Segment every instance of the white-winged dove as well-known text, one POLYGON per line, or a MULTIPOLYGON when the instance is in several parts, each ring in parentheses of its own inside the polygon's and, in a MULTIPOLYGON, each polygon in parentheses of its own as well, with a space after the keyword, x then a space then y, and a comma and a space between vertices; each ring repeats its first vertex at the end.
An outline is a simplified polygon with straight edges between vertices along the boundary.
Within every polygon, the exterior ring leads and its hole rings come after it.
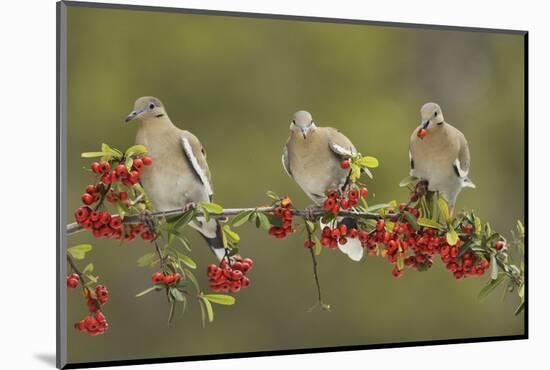
MULTIPOLYGON (((316 205, 321 206, 326 198, 325 192, 332 189, 341 189, 345 183, 349 170, 342 169, 340 164, 343 159, 351 157, 357 150, 348 138, 334 128, 316 126, 310 113, 306 111, 299 111, 294 113, 290 128, 291 132, 288 140, 283 149, 282 162, 286 171, 316 205)), ((347 243, 339 246, 340 250, 346 254, 353 260, 358 261, 363 257, 363 248, 358 239, 349 239, 347 243)), ((356 227, 356 221, 351 218, 340 218, 338 223, 344 223, 349 227, 356 227)))
MULTIPOLYGON (((144 145, 148 149, 148 154, 153 160, 153 165, 145 168, 141 176, 141 180, 147 195, 156 211, 163 211, 181 208, 191 203, 202 202, 211 202, 213 194, 210 171, 207 164, 205 151, 198 138, 188 131, 179 129, 171 121, 161 101, 154 97, 141 97, 135 102, 133 111, 126 117, 126 123, 135 119, 140 123, 136 136, 136 144, 144 145)), ((200 216, 197 221, 189 224, 200 232, 218 258, 222 259, 225 253, 219 223, 212 218, 208 222, 200 216)))
POLYGON ((445 121, 442 111, 439 105, 435 103, 425 103, 421 109, 421 125, 413 131, 410 140, 409 152, 410 164, 410 175, 428 181, 428 191, 438 191, 448 203, 451 216, 453 213, 457 196, 464 187, 476 188, 468 176, 470 165, 470 156, 468 144, 463 134, 457 129, 445 121))

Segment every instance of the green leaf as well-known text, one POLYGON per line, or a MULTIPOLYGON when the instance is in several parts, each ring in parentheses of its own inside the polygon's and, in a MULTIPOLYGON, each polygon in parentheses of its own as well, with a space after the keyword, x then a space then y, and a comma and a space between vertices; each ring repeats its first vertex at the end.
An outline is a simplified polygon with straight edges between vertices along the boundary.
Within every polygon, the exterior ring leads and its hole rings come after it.
POLYGON ((223 234, 225 234, 229 241, 233 243, 238 243, 240 240, 240 238, 238 234, 230 229, 229 225, 224 225, 222 229, 223 230, 223 234))
POLYGON ((91 263, 90 263, 83 269, 82 273, 86 275, 92 273, 94 269, 94 265, 91 263))
POLYGON ((405 218, 412 227, 417 231, 420 229, 418 222, 417 224, 417 219, 409 212, 408 211, 404 211, 404 216, 405 218))
POLYGON ((455 246, 458 241, 458 235, 456 231, 451 227, 450 227, 446 234, 446 238, 447 242, 450 246, 455 246))
POLYGON ((441 227, 442 226, 438 223, 430 219, 422 217, 421 217, 417 219, 418 226, 419 225, 425 227, 433 228, 436 229, 440 229, 441 227))
POLYGON ((384 203, 380 204, 376 204, 369 207, 368 207, 367 211, 372 212, 382 209, 392 208, 392 205, 388 203, 384 203))
POLYGON ((375 168, 379 166, 379 162, 378 162, 377 158, 370 156, 364 156, 355 162, 360 166, 363 167, 375 168))
POLYGON ((186 277, 191 281, 195 288, 198 294, 199 291, 200 293, 200 288, 197 280, 195 276, 192 271, 189 270, 184 268, 183 270, 185 274, 186 277))
POLYGON ((168 319, 168 323, 169 325, 172 321, 174 317, 176 305, 176 301, 175 300, 171 300, 170 310, 169 313, 168 319))
POLYGON ((190 268, 192 269, 196 269, 197 265, 196 264, 191 258, 184 254, 178 251, 176 251, 177 256, 179 260, 190 268))
POLYGON ((175 300, 179 302, 181 302, 185 301, 185 297, 184 296, 177 288, 173 287, 169 289, 170 293, 174 299, 175 300))
POLYGON ((92 250, 92 245, 88 244, 81 244, 68 248, 67 251, 73 258, 81 260, 85 258, 85 254, 90 251, 92 250))
POLYGON ((265 214, 258 212, 256 212, 257 218, 259 221, 260 225, 263 229, 268 230, 271 226, 271 224, 269 220, 265 214))
POLYGON ((209 322, 212 322, 214 318, 214 314, 212 306, 209 300, 205 298, 205 297, 201 295, 199 297, 204 304, 209 322))
POLYGON ((525 231, 523 223, 519 220, 517 222, 517 228, 519 233, 521 237, 524 237, 525 233, 525 231))
POLYGON ((490 280, 480 292, 478 295, 478 299, 482 299, 486 297, 494 290, 504 281, 505 275, 501 273, 496 280, 490 280))
POLYGON ((447 202, 441 197, 439 197, 438 200, 438 204, 440 211, 443 216, 445 221, 448 222, 450 219, 449 211, 447 202))
POLYGON ((398 253, 397 256, 397 265, 399 270, 402 270, 404 267, 404 254, 402 253, 398 253))
POLYGON ((132 157, 127 157, 125 161, 125 166, 128 172, 130 172, 132 168, 133 161, 132 157))
POLYGON ((223 305, 232 305, 235 303, 235 299, 233 296, 222 294, 206 294, 202 296, 211 302, 223 305))
POLYGON ((233 227, 237 227, 247 222, 252 214, 255 212, 251 210, 249 211, 244 211, 238 214, 232 219, 231 224, 233 227))
POLYGON ((266 194, 269 198, 279 201, 280 199, 280 198, 277 194, 272 191, 267 191, 266 194))
POLYGON ((492 280, 496 280, 498 277, 498 268, 496 259, 495 255, 491 255, 491 278, 492 280))
POLYGON ((198 299, 199 305, 201 312, 201 323, 203 328, 205 327, 206 323, 206 314, 204 304, 202 299, 198 299))
POLYGON ((101 157, 109 155, 109 153, 101 152, 83 152, 82 154, 81 152, 81 157, 84 158, 88 158, 101 157))
POLYGON ((122 152, 121 152, 118 150, 110 147, 108 144, 104 143, 103 142, 101 149, 102 152, 107 153, 107 155, 111 156, 115 158, 120 159, 122 156, 122 152))
POLYGON ((320 241, 317 237, 315 237, 315 241, 314 252, 315 256, 319 256, 321 254, 322 248, 320 241))
POLYGON ((153 291, 158 291, 162 289, 162 287, 158 286, 154 286, 150 287, 137 294, 136 293, 136 297, 140 297, 145 295, 153 291))
POLYGON ((177 229, 187 224, 194 218, 196 214, 196 210, 195 209, 191 209, 184 213, 174 224, 174 229, 177 229))
POLYGON ((137 144, 137 145, 132 146, 126 150, 125 155, 125 157, 131 157, 135 155, 145 154, 148 152, 146 147, 142 145, 137 144))
POLYGON ((520 314, 524 309, 525 303, 526 302, 522 301, 515 311, 514 314, 516 316, 520 314))
POLYGON ((476 216, 474 219, 474 228, 475 234, 480 234, 481 232, 481 223, 480 218, 476 216))
POLYGON ((210 213, 215 214, 219 214, 223 213, 223 209, 224 210, 222 206, 215 203, 200 202, 199 205, 202 208, 206 210, 210 213))
POLYGON ((158 259, 157 254, 153 252, 150 252, 140 257, 137 261, 138 267, 144 267, 153 265, 158 259))
MULTIPOLYGON (((282 220, 273 215, 269 214, 266 215, 271 225, 272 225, 276 227, 281 227, 282 225, 282 220)), ((257 214, 255 213, 254 212, 252 216, 254 216, 257 214)))
POLYGON ((361 168, 357 165, 352 163, 350 166, 350 172, 351 170, 350 177, 351 182, 354 182, 360 177, 361 173, 361 168))
POLYGON ((401 187, 405 187, 414 182, 418 180, 419 179, 413 176, 408 176, 406 177, 400 181, 399 186, 401 187))

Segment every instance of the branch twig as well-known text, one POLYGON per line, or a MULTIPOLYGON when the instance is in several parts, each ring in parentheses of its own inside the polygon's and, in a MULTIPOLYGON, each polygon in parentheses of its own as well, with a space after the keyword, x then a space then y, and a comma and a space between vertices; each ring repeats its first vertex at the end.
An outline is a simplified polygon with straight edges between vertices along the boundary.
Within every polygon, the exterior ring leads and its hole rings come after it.
MULTIPOLYGON (((274 207, 269 206, 269 207, 245 208, 230 208, 224 209, 222 213, 218 214, 214 214, 210 213, 210 217, 215 218, 221 218, 229 216, 234 216, 245 211, 254 211, 266 214, 273 211, 274 207)), ((339 216, 370 219, 378 220, 383 217, 377 213, 371 212, 359 212, 351 210, 340 210, 339 216)), ((291 209, 293 216, 306 217, 320 217, 327 212, 323 209, 319 208, 317 209, 307 210, 291 209)), ((151 213, 148 217, 155 218, 162 218, 178 216, 186 212, 185 208, 163 211, 151 213)), ((140 215, 124 216, 123 223, 126 224, 138 224, 142 222, 140 215)), ((76 233, 83 230, 82 226, 76 223, 71 223, 66 226, 66 230, 68 235, 76 233)), ((196 212, 198 216, 204 215, 200 210, 196 212)))
POLYGON ((313 270, 315 280, 318 296, 318 300, 317 304, 321 305, 323 304, 322 299, 321 289, 318 275, 317 266, 318 266, 314 250, 314 247, 312 237, 312 231, 309 226, 307 221, 304 217, 305 226, 308 237, 309 248, 308 248, 310 252, 312 260, 313 270))

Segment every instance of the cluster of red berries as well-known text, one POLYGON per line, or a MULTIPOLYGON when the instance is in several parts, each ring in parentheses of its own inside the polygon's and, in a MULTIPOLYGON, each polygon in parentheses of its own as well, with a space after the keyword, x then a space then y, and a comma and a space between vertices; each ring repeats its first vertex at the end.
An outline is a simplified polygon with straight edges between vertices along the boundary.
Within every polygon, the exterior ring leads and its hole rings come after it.
POLYGON ((158 284, 171 285, 176 283, 177 284, 181 279, 181 274, 177 273, 169 274, 165 274, 161 272, 156 272, 152 274, 151 279, 153 283, 154 284, 158 284))
POLYGON ((107 211, 101 211, 93 210, 87 206, 83 206, 76 209, 74 216, 77 223, 85 229, 91 231, 96 238, 113 238, 119 240, 131 241, 138 235, 140 235, 142 239, 148 241, 153 239, 154 237, 153 233, 141 224, 132 224, 123 226, 122 220, 117 214, 111 214, 107 211))
POLYGON ((339 213, 340 209, 348 209, 355 206, 357 204, 360 197, 362 198, 366 197, 368 193, 368 189, 364 187, 359 189, 355 188, 348 189, 345 193, 341 193, 336 190, 330 190, 327 194, 327 198, 323 204, 323 208, 328 212, 335 214, 335 215, 339 213))
POLYGON ((152 240, 154 237, 153 233, 141 224, 129 225, 123 226, 122 220, 118 215, 109 213, 108 211, 101 211, 97 210, 104 199, 111 203, 117 203, 126 208, 128 207, 128 193, 125 191, 116 191, 112 188, 112 184, 120 181, 122 185, 129 187, 139 182, 140 176, 145 166, 152 165, 152 159, 148 156, 134 158, 129 172, 125 164, 117 161, 113 170, 111 162, 101 161, 92 163, 90 167, 93 173, 100 175, 99 183, 87 185, 85 192, 81 197, 84 206, 80 207, 75 211, 74 216, 77 223, 85 229, 91 231, 96 238, 114 238, 118 240, 132 241, 139 234, 144 241, 152 240), (90 207, 97 202, 99 203, 93 208, 90 207))
POLYGON ((152 158, 145 156, 143 158, 134 158, 129 172, 125 164, 119 162, 112 170, 111 164, 105 161, 93 162, 90 167, 95 174, 101 175, 100 179, 102 183, 108 185, 119 181, 124 185, 129 187, 139 182, 140 175, 144 167, 152 164, 152 158))
POLYGON ((268 234, 273 236, 279 239, 283 239, 287 236, 293 232, 292 225, 293 214, 292 213, 292 204, 291 200, 288 196, 281 199, 279 206, 275 208, 271 214, 277 218, 281 221, 281 226, 273 226, 268 230, 268 234))
MULTIPOLYGON (((387 258, 388 262, 395 264, 392 274, 395 278, 403 275, 404 269, 400 267, 399 260, 403 260, 403 265, 421 271, 429 269, 432 265, 434 256, 439 255, 448 270, 452 272, 456 279, 471 275, 481 276, 489 266, 489 261, 468 251, 459 257, 459 252, 462 242, 460 238, 455 245, 449 245, 445 236, 438 235, 435 229, 424 227, 417 231, 407 222, 395 222, 391 232, 386 231, 385 220, 378 220, 372 233, 366 235, 362 233, 359 237, 362 245, 368 249, 369 256, 376 254, 375 250, 378 246, 381 255, 387 258), (414 254, 405 257, 410 250, 414 254)), ((417 219, 419 215, 418 209, 406 208, 402 203, 400 211, 406 210, 417 219)), ((473 229, 471 225, 466 224, 462 226, 463 233, 466 229, 470 234, 473 229)))
MULTIPOLYGON (((331 249, 336 248, 338 244, 342 245, 346 244, 349 238, 359 238, 363 237, 363 234, 367 235, 367 232, 353 228, 349 228, 344 224, 340 224, 334 227, 325 226, 321 233, 320 244, 331 249)), ((311 243, 307 240, 304 245, 307 248, 312 247, 311 243)))
POLYGON ((73 273, 69 275, 68 275, 66 279, 66 283, 67 287, 73 289, 77 287, 80 280, 79 274, 73 273))
POLYGON ((89 315, 75 324, 75 328, 80 331, 83 331, 92 336, 103 334, 108 328, 108 324, 104 316, 101 311, 101 307, 109 300, 109 294, 105 286, 101 285, 97 285, 93 291, 86 288, 83 290, 87 300, 87 305, 91 315, 89 315))
POLYGON ((219 266, 211 263, 207 268, 207 273, 212 291, 217 292, 228 292, 235 293, 239 292, 241 288, 249 287, 250 281, 245 275, 253 266, 253 261, 249 258, 242 259, 239 255, 231 258, 235 261, 232 264, 225 259, 222 260, 219 266))

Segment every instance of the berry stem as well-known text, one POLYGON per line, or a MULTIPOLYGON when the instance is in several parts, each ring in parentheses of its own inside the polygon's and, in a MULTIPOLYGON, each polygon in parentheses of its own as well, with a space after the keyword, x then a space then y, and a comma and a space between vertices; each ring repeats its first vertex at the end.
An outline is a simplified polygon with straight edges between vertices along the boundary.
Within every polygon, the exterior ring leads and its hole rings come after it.
POLYGON ((67 255, 67 260, 72 270, 78 275, 81 282, 84 283, 84 279, 86 278, 80 270, 76 264, 76 263, 72 257, 68 254, 67 255))
POLYGON ((318 304, 322 306, 322 297, 321 288, 318 275, 318 265, 315 254, 313 244, 312 235, 312 231, 309 226, 306 218, 304 218, 305 228, 308 235, 309 247, 310 254, 311 254, 313 270, 315 280, 318 296, 318 304))

